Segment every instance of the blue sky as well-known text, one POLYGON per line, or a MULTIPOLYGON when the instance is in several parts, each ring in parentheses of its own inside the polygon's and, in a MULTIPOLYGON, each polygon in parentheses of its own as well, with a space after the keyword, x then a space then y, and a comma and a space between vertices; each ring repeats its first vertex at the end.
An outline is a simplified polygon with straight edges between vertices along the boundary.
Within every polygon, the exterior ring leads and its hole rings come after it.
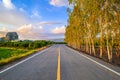
POLYGON ((15 31, 19 34, 19 38, 22 39, 34 39, 32 40, 39 39, 49 39, 60 38, 64 38, 65 28, 66 23, 67 25, 67 16, 66 9, 68 4, 67 0, 0 0, 0 37, 4 36, 6 32, 10 32, 15 31))

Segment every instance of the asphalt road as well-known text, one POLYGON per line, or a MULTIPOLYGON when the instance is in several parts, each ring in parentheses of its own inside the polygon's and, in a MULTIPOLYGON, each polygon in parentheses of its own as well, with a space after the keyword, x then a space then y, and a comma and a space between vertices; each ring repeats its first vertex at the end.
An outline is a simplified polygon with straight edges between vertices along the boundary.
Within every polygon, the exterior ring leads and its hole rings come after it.
POLYGON ((54 45, 50 47, 49 48, 35 54, 26 59, 16 63, 0 71, 0 80, 120 80, 120 67, 117 67, 109 64, 93 57, 86 55, 82 53, 80 53, 72 49, 71 49, 64 45, 54 45), (58 67, 59 66, 61 67, 58 67))

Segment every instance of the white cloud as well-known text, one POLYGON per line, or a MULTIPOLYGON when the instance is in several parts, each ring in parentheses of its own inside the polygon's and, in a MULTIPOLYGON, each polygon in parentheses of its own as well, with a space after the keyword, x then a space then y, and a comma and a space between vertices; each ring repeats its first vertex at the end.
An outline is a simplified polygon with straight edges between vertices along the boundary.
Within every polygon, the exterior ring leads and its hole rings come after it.
POLYGON ((27 10, 23 10, 25 9, 21 7, 22 8, 17 8, 12 2, 11 0, 1 0, 0 5, 0 24, 8 25, 13 26, 17 26, 18 27, 22 25, 27 24, 38 22, 39 19, 40 21, 41 16, 40 16, 38 11, 36 10, 38 9, 33 10, 32 14, 33 14, 31 18, 31 14, 30 16, 26 11, 27 10))
POLYGON ((0 31, 7 32, 8 31, 6 27, 2 27, 2 29, 0 31))
POLYGON ((23 8, 19 8, 20 13, 21 12, 26 13, 26 12, 23 8))
POLYGON ((15 7, 13 3, 12 4, 11 0, 2 0, 4 7, 6 7, 8 9, 14 9, 15 7))
POLYGON ((54 22, 46 21, 42 21, 37 24, 39 25, 53 25, 58 24, 56 25, 60 24, 64 24, 60 22, 54 22))
MULTIPOLYGON (((23 9, 25 8, 20 7, 22 8, 17 8, 12 2, 12 0, 0 0, 0 24, 5 25, 10 25, 8 26, 10 27, 2 27, 0 31, 0 36, 4 36, 7 32, 12 31, 10 30, 11 28, 10 26, 17 26, 14 30, 11 30, 16 32, 17 32, 19 36, 20 39, 33 39, 31 40, 43 39, 56 38, 62 35, 62 37, 64 32, 65 32, 64 26, 62 27, 56 27, 56 28, 52 30, 52 33, 49 28, 44 30, 42 26, 48 27, 48 25, 53 25, 51 26, 55 25, 55 26, 60 24, 64 24, 60 22, 41 21, 40 23, 39 23, 35 25, 32 24, 36 24, 33 22, 40 20, 41 16, 38 14, 40 14, 37 9, 33 9, 32 14, 33 14, 32 16, 27 14, 27 12, 23 9), (29 25, 24 25, 24 24, 28 24, 29 25), (6 29, 7 28, 9 29, 6 29)), ((58 6, 66 6, 67 2, 64 0, 51 0, 51 5, 58 6)))
POLYGON ((29 19, 25 16, 27 15, 21 12, 13 10, 15 11, 11 11, 5 10, 0 9, 0 23, 5 24, 13 25, 18 26, 29 23, 29 19))
POLYGON ((43 34, 43 30, 42 26, 34 26, 31 24, 27 24, 29 25, 24 25, 20 27, 17 31, 20 37, 20 39, 32 39, 30 40, 42 39, 42 37, 41 37, 43 34))
POLYGON ((53 31, 47 30, 46 31, 47 27, 44 27, 40 25, 26 24, 28 25, 24 25, 20 27, 19 26, 17 30, 10 30, 6 28, 8 27, 2 27, 0 30, 0 37, 4 37, 5 36, 7 32, 17 32, 19 36, 19 39, 22 40, 28 39, 29 40, 35 40, 48 39, 63 38, 64 36, 65 31, 65 27, 64 26, 60 27, 57 27, 53 29, 51 30, 53 31))
POLYGON ((0 33, 0 37, 5 37, 5 36, 7 32, 5 32, 1 30, 0 33))
POLYGON ((40 16, 39 13, 37 9, 33 9, 32 13, 31 18, 38 18, 38 19, 42 17, 40 16))
POLYGON ((24 10, 24 9, 21 8, 17 10, 17 8, 14 8, 16 7, 12 4, 11 0, 2 0, 2 2, 0 2, 0 24, 4 24, 16 26, 20 26, 24 24, 28 24, 30 21, 29 16, 27 16, 27 15, 24 10))
POLYGON ((64 34, 65 32, 65 26, 61 26, 63 27, 57 27, 51 31, 53 32, 51 33, 58 34, 64 34))
POLYGON ((50 3, 51 5, 59 7, 64 6, 68 6, 68 0, 51 0, 50 3))
POLYGON ((6 27, 2 27, 2 29, 0 31, 0 37, 5 37, 6 32, 8 31, 6 27))
POLYGON ((44 28, 45 27, 39 26, 35 26, 31 24, 27 24, 29 25, 24 25, 17 29, 19 30, 17 30, 19 37, 19 39, 28 39, 33 40, 46 39, 51 39, 63 37, 65 36, 63 35, 65 32, 65 27, 64 26, 60 27, 56 27, 56 28, 51 31, 53 32, 46 32, 44 28))
POLYGON ((0 37, 4 37, 5 35, 5 33, 1 33, 0 31, 0 37))

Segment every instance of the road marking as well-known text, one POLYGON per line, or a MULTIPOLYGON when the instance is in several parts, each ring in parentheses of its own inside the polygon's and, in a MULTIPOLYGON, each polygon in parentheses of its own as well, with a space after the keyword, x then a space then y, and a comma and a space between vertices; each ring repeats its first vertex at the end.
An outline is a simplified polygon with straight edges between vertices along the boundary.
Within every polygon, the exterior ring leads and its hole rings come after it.
POLYGON ((58 48, 58 61, 57 74, 57 80, 60 80, 60 48, 58 48))
POLYGON ((114 73, 119 76, 120 76, 120 73, 115 71, 116 70, 111 69, 104 65, 88 57, 82 54, 78 54, 84 57, 85 58, 86 58, 91 61, 95 63, 108 70, 114 73))
POLYGON ((32 56, 25 59, 19 62, 14 65, 7 68, 1 71, 0 70, 0 74, 5 72, 17 66, 18 65, 22 64, 23 62, 27 61, 32 58, 43 53, 44 52, 50 48, 48 48, 42 51, 37 54, 37 53, 32 56))

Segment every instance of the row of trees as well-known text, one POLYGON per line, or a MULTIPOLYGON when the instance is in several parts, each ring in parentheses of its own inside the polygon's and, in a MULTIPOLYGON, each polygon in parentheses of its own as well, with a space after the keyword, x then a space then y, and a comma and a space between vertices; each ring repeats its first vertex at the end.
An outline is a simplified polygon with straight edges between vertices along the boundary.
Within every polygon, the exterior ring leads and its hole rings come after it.
POLYGON ((13 47, 18 48, 31 49, 41 48, 41 47, 49 45, 53 43, 54 42, 42 40, 32 41, 27 41, 29 40, 25 41, 21 41, 13 42, 6 41, 4 42, 0 42, 0 47, 11 47, 15 48, 13 47))
POLYGON ((120 58, 120 0, 68 0, 70 4, 71 4, 74 6, 73 9, 68 8, 67 10, 68 12, 69 17, 68 21, 68 25, 66 27, 65 40, 68 44, 68 45, 72 47, 86 52, 90 54, 96 56, 97 54, 101 58, 103 57, 104 49, 106 49, 107 53, 108 54, 105 54, 110 62, 112 59, 113 53, 116 49, 118 50, 114 53, 120 58), (96 51, 97 48, 99 48, 99 51, 96 51))

